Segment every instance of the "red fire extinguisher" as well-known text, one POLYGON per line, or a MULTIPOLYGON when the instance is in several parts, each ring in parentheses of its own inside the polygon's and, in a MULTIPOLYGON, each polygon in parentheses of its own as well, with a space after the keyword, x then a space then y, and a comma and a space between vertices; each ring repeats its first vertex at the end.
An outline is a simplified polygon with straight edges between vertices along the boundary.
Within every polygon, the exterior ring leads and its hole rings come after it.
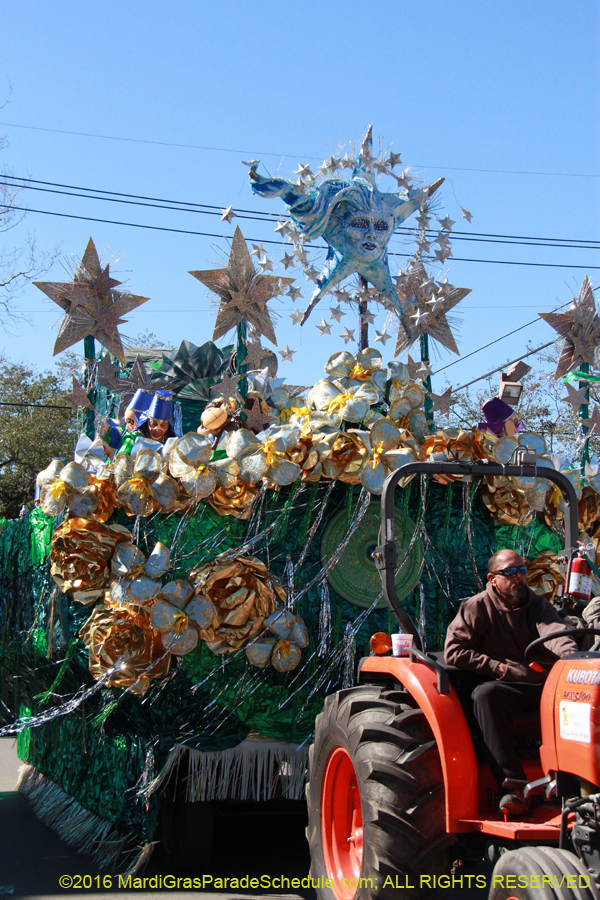
POLYGON ((567 576, 567 594, 575 600, 582 601, 586 603, 590 600, 592 592, 592 571, 588 561, 581 551, 576 551, 570 561, 567 576))

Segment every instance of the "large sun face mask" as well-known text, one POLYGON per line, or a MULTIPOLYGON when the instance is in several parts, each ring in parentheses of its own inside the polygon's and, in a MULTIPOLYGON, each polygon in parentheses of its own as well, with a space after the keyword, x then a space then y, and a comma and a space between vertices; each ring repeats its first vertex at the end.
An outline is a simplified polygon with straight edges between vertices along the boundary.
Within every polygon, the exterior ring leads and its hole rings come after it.
POLYGON ((372 133, 369 127, 350 181, 334 178, 325 178, 318 186, 309 188, 282 178, 266 178, 257 174, 258 161, 254 161, 249 173, 253 192, 266 198, 281 197, 287 205, 297 230, 307 240, 323 237, 328 246, 327 260, 317 283, 317 288, 301 321, 303 325, 317 302, 329 291, 351 274, 360 274, 386 297, 408 331, 404 318, 402 303, 391 280, 388 261, 388 245, 393 232, 435 192, 444 180, 439 180, 423 189, 382 192, 378 190, 372 166, 372 133))

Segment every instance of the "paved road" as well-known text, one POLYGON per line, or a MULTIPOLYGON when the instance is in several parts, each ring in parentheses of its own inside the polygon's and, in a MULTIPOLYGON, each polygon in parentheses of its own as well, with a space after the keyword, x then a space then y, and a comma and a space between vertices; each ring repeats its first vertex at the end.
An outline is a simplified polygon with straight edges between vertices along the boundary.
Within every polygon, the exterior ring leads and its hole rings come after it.
MULTIPOLYGON (((23 898, 64 898, 79 894, 100 893, 106 896, 106 900, 143 900, 151 896, 156 900, 170 900, 189 891, 178 889, 166 891, 153 886, 168 874, 154 857, 142 875, 157 880, 146 884, 146 890, 118 889, 118 881, 114 877, 112 890, 101 887, 103 875, 92 863, 75 853, 61 841, 34 816, 26 800, 14 790, 20 765, 12 739, 0 739, 0 894, 23 898), (64 891, 59 885, 59 876, 82 876, 81 883, 91 887, 64 891)), ((253 816, 222 821, 215 835, 216 850, 210 869, 205 873, 214 877, 236 876, 306 878, 309 870, 309 855, 303 832, 304 823, 297 817, 276 817, 253 816)), ((310 888, 286 892, 275 890, 250 890, 241 893, 226 889, 216 892, 208 886, 202 893, 203 900, 230 900, 237 897, 246 900, 301 900, 314 900, 316 894, 310 888)), ((450 893, 447 900, 485 900, 488 890, 474 888, 450 893)), ((490 867, 481 866, 464 873, 489 875, 490 867)))

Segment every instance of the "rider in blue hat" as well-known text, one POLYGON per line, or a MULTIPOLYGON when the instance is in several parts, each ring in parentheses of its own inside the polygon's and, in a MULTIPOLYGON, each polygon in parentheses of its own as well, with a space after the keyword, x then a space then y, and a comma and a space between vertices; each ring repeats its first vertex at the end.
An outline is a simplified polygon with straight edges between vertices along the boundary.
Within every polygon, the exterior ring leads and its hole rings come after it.
POLYGON ((143 435, 164 444, 168 438, 177 437, 172 425, 173 401, 172 395, 169 391, 157 390, 154 395, 147 411, 143 413, 139 420, 138 432, 143 435))

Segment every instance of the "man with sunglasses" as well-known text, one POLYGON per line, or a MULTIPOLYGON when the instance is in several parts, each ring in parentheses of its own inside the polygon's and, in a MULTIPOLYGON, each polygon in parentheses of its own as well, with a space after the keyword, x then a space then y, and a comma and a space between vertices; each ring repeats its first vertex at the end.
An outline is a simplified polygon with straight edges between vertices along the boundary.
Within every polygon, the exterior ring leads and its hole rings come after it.
POLYGON ((579 650, 571 637, 559 635, 566 626, 553 606, 544 598, 532 592, 526 585, 527 568, 522 558, 512 550, 505 549, 497 552, 489 559, 486 590, 463 602, 456 617, 448 628, 445 647, 445 659, 448 664, 477 673, 484 679, 472 693, 474 715, 482 731, 484 744, 492 772, 501 790, 505 790, 499 809, 513 815, 524 815, 530 811, 529 798, 523 798, 514 782, 526 782, 525 772, 517 753, 511 729, 514 720, 524 714, 539 710, 544 681, 552 665, 552 653, 559 657, 579 650), (547 642, 536 655, 536 659, 546 664, 543 673, 530 669, 523 653, 528 644, 539 637, 555 633, 557 637, 547 642), (507 779, 513 786, 502 787, 507 779))

